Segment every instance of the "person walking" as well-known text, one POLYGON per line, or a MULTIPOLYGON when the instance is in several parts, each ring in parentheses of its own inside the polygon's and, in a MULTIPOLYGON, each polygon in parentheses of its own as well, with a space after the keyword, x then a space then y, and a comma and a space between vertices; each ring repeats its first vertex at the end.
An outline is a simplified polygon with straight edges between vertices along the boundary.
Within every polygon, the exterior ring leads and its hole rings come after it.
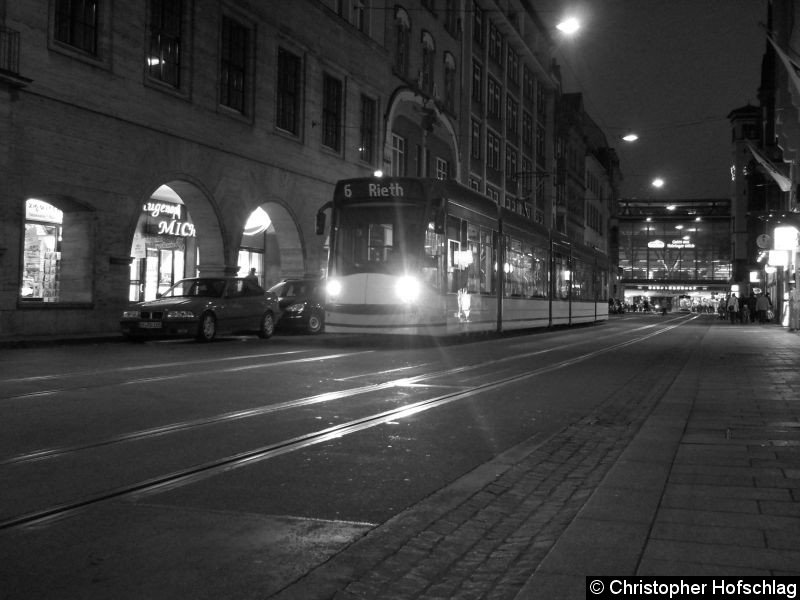
POLYGON ((749 315, 751 322, 755 323, 757 320, 757 312, 756 305, 757 299, 752 289, 749 296, 747 299, 747 303, 749 311, 749 315))
POLYGON ((767 313, 771 306, 771 302, 768 296, 766 296, 763 292, 759 294, 756 303, 756 310, 758 317, 759 324, 763 324, 768 321, 767 317, 767 313))
POLYGON ((735 293, 731 293, 727 305, 728 314, 730 319, 730 324, 735 324, 739 317, 739 304, 738 299, 735 293))

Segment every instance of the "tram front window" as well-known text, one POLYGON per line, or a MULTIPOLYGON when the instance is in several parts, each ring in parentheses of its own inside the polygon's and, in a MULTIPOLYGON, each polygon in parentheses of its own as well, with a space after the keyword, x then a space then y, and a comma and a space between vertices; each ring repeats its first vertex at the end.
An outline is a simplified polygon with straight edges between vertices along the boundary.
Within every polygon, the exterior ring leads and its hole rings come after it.
POLYGON ((394 205, 375 207, 345 207, 340 211, 337 226, 334 252, 335 258, 334 264, 335 272, 340 275, 364 273, 402 274, 416 269, 423 247, 423 212, 420 207, 413 205, 394 205))

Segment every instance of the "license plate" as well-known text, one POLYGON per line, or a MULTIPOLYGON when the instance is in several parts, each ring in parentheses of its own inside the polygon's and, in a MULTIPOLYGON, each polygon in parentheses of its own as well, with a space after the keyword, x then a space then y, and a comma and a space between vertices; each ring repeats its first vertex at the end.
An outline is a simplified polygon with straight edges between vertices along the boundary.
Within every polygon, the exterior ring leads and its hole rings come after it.
POLYGON ((162 327, 162 323, 160 322, 140 322, 138 325, 139 328, 148 329, 158 329, 162 327))

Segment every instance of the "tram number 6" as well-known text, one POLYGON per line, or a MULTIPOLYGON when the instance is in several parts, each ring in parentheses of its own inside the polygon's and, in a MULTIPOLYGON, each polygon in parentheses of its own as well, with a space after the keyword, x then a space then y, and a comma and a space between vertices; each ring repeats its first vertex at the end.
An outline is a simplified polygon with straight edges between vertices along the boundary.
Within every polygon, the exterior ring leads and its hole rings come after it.
POLYGON ((353 194, 352 193, 351 184, 346 184, 344 187, 344 196, 347 198, 351 198, 353 194))

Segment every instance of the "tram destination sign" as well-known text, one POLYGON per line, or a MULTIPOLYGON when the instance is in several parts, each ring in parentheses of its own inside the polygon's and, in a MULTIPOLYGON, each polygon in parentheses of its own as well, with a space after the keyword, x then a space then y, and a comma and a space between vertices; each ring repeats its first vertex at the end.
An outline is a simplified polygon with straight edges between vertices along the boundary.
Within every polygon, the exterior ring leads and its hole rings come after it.
POLYGON ((418 199, 422 197, 421 183, 414 181, 367 180, 340 182, 337 186, 335 197, 351 201, 364 201, 385 200, 418 199))

